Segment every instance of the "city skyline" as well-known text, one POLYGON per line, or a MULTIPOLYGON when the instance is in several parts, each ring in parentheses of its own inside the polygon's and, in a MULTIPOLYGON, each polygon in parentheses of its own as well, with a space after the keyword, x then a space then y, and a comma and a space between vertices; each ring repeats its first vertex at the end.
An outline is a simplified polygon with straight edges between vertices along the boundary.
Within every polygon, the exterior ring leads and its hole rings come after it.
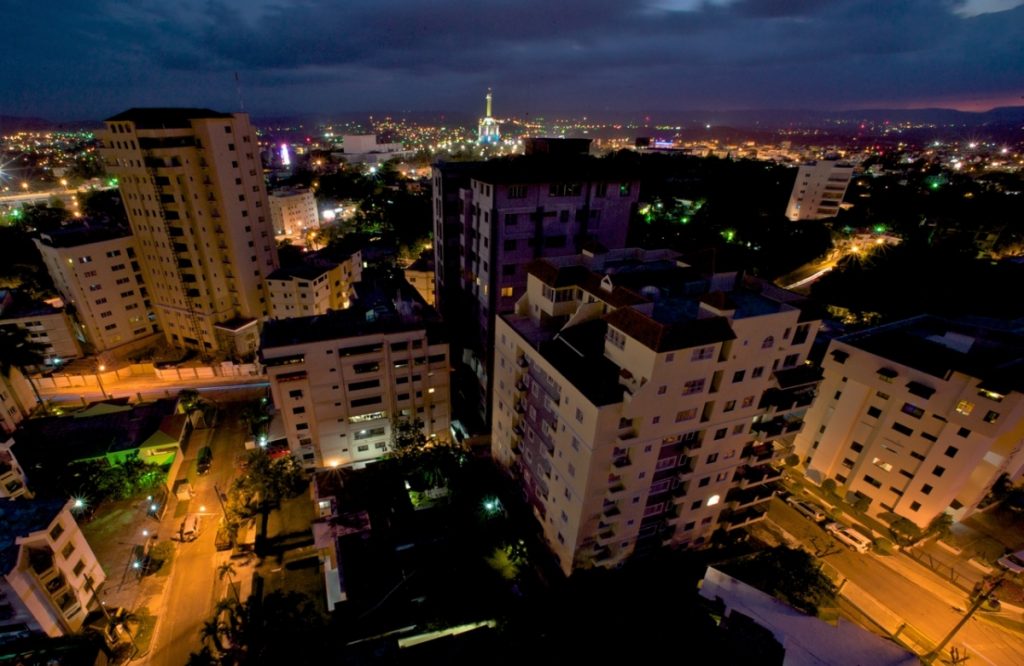
POLYGON ((182 2, 169 7, 146 0, 129 8, 104 2, 85 7, 68 3, 60 12, 27 6, 8 17, 8 66, 0 75, 6 93, 0 114, 64 120, 100 119, 132 106, 202 106, 245 110, 257 116, 378 110, 483 113, 483 92, 494 88, 495 115, 705 109, 830 109, 947 107, 972 111, 1021 104, 1020 81, 1024 72, 1024 3, 1020 0, 976 0, 884 3, 852 0, 827 4, 765 0, 646 0, 640 4, 572 1, 553 8, 530 0, 514 4, 452 2, 426 7, 398 1, 361 8, 318 1, 302 3, 182 2))

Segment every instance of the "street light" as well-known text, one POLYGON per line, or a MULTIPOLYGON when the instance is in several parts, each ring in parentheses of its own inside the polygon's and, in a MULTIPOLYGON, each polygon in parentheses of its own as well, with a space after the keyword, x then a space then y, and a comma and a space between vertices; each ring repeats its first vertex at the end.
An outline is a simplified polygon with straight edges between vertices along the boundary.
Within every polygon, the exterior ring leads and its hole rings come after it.
POLYGON ((99 388, 100 388, 102 399, 106 399, 107 395, 101 379, 101 373, 106 370, 106 366, 103 364, 98 364, 96 376, 99 388))

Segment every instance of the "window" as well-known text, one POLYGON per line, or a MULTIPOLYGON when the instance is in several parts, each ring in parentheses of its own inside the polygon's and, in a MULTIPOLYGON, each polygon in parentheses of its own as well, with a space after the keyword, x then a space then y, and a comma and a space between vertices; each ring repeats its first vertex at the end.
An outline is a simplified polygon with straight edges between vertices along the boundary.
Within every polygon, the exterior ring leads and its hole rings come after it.
POLYGON ((995 423, 998 419, 1000 415, 999 413, 991 410, 989 410, 985 416, 983 420, 988 423, 995 423))
POLYGON ((860 452, 863 450, 863 446, 860 442, 853 441, 851 444, 850 448, 855 452, 860 452))
POLYGON ((888 472, 893 469, 893 465, 884 461, 879 458, 875 457, 872 462, 876 466, 888 472))
POLYGON ((958 402, 956 409, 957 413, 964 415, 970 415, 974 408, 974 403, 964 400, 958 402))
POLYGON ((762 349, 768 349, 774 347, 774 340, 773 336, 768 336, 763 340, 762 345, 762 349))
POLYGON ((916 501, 911 503, 910 507, 912 511, 918 511, 921 507, 921 503, 916 501))
POLYGON ((902 434, 909 436, 913 434, 913 430, 910 428, 898 422, 896 422, 892 425, 892 429, 902 434))
POLYGON ((685 382, 682 395, 688 395, 697 394, 703 392, 705 384, 705 379, 704 378, 696 379, 685 382))
POLYGON ((710 477, 705 477, 701 479, 700 479, 698 483, 698 487, 704 487, 710 484, 710 477))
POLYGON ((382 397, 378 395, 379 396, 372 396, 364 398, 355 399, 350 401, 351 407, 356 408, 370 405, 381 404, 382 402, 382 397))
POLYGON ((561 197, 578 196, 581 192, 581 185, 578 183, 551 183, 549 186, 549 197, 561 197))
POLYGON ((759 378, 763 376, 764 370, 764 366, 755 367, 752 371, 751 376, 753 378, 759 378))
POLYGON ((76 564, 73 570, 73 574, 76 576, 80 576, 84 570, 85 566, 84 561, 80 559, 76 564))
POLYGON ((971 430, 967 428, 962 427, 957 431, 958 436, 963 437, 961 438, 966 438, 971 434, 971 430))
POLYGON ((735 372, 733 376, 732 383, 738 383, 743 381, 745 376, 745 370, 740 370, 735 372))
POLYGON ((713 358, 714 354, 714 345, 700 348, 694 350, 690 359, 693 361, 705 360, 713 358))
POLYGON ((62 550, 61 552, 63 559, 69 559, 75 551, 75 546, 73 542, 69 540, 62 550))
POLYGON ((304 406, 298 406, 300 407, 295 407, 292 409, 292 413, 296 415, 303 414, 304 414, 306 410, 304 406))
POLYGON ((933 488, 934 487, 929 484, 924 484, 921 489, 922 494, 928 495, 932 492, 933 488))
POLYGON ((924 410, 910 403, 904 403, 901 409, 902 412, 911 416, 918 419, 922 417, 924 413, 924 410))
POLYGON ((731 400, 726 402, 723 408, 723 412, 730 412, 734 410, 736 406, 736 400, 731 400))
POLYGON ((948 446, 944 453, 946 457, 954 458, 958 452, 958 448, 953 446, 948 446))
POLYGON ((714 439, 717 440, 724 438, 728 432, 728 428, 721 428, 717 429, 714 435, 714 439))
POLYGON ((946 471, 944 467, 940 466, 936 466, 933 470, 932 474, 938 477, 941 477, 944 473, 946 471))
POLYGON ((865 482, 875 488, 880 488, 881 483, 872 477, 870 476, 865 476, 864 479, 865 482))
POLYGON ((708 455, 706 460, 706 464, 712 464, 716 462, 718 458, 718 453, 713 453, 709 455, 708 455))
POLYGON ((296 429, 301 430, 308 430, 309 426, 307 422, 296 423, 296 429))
POLYGON ((513 287, 511 286, 501 287, 500 296, 504 298, 511 298, 513 295, 513 287))
POLYGON ((790 367, 796 365, 799 359, 799 354, 786 355, 783 363, 783 367, 790 367))
POLYGON ((576 420, 580 423, 582 423, 584 419, 584 417, 583 413, 581 409, 577 408, 575 412, 575 416, 576 420))
POLYGON ((660 423, 660 416, 653 416, 652 419, 652 425, 656 425, 660 423))
MULTIPOLYGON (((524 185, 513 185, 508 187, 508 199, 519 199, 527 197, 527 187, 524 185)), ((508 215, 506 215, 506 223, 508 223, 508 215)))
POLYGON ((679 411, 676 416, 676 422, 682 422, 680 421, 690 420, 696 417, 697 413, 697 408, 691 408, 691 409, 679 411))
POLYGON ((876 407, 870 407, 867 412, 868 416, 874 418, 878 418, 881 414, 881 410, 876 407))
POLYGON ((289 397, 294 399, 303 398, 303 390, 299 389, 289 391, 289 397))
POLYGON ((746 408, 753 406, 754 402, 754 396, 747 396, 742 400, 741 407, 746 408))

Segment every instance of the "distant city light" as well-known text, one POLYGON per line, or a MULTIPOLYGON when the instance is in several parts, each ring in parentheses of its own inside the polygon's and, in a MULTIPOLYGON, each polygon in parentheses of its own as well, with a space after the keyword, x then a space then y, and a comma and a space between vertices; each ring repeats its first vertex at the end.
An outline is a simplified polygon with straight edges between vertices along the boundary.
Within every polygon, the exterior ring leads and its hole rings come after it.
POLYGON ((280 147, 280 156, 282 164, 287 167, 291 165, 291 161, 287 144, 282 143, 280 147))

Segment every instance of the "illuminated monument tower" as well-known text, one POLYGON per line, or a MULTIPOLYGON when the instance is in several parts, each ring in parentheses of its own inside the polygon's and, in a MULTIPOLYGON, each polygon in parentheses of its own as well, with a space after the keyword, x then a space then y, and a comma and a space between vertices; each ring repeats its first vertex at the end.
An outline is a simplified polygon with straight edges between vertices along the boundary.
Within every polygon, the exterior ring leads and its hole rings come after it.
POLYGON ((492 93, 489 88, 486 97, 486 116, 479 121, 478 132, 478 143, 483 144, 496 144, 500 142, 500 130, 498 122, 492 116, 492 93))

